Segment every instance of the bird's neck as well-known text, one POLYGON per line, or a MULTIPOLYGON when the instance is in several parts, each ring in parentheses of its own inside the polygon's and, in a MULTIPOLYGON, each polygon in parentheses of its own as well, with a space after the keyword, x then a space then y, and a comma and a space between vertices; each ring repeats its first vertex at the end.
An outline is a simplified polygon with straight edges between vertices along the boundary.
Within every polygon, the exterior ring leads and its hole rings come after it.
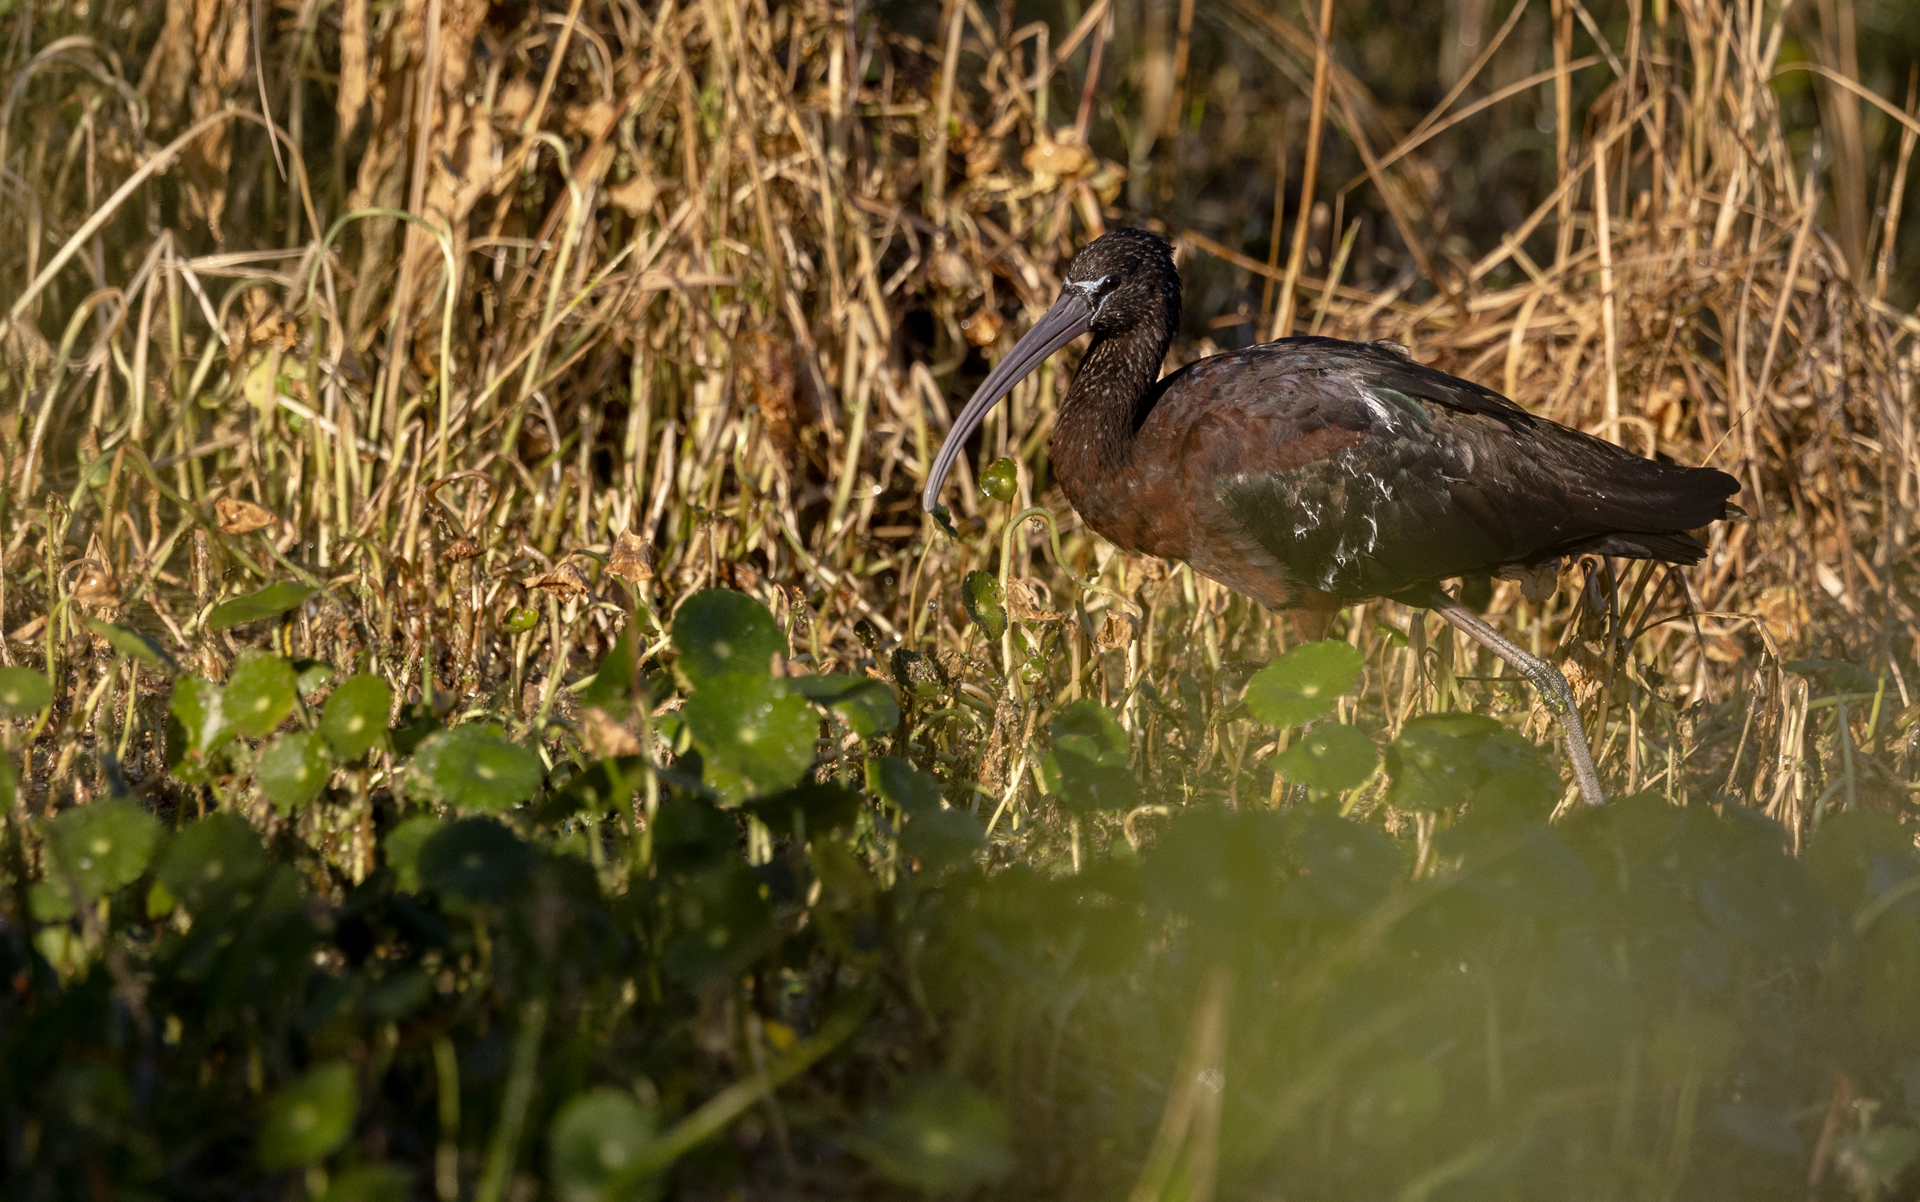
POLYGON ((1094 337, 1062 404, 1050 449, 1056 471, 1072 495, 1076 483, 1118 472, 1128 461, 1135 435, 1157 401, 1160 369, 1171 340, 1171 321, 1145 322, 1122 334, 1094 337))

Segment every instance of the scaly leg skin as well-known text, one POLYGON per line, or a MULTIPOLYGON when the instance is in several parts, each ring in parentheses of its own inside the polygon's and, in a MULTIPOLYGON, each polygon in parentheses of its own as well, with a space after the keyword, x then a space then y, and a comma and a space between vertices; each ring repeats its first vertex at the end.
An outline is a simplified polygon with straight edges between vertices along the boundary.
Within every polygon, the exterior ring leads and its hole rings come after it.
POLYGON ((1523 650, 1435 584, 1414 602, 1432 609, 1457 629, 1489 649, 1514 668, 1541 692, 1544 702, 1561 729, 1582 800, 1589 805, 1605 804, 1606 797, 1600 783, 1571 689, 1562 674, 1551 665, 1523 650))

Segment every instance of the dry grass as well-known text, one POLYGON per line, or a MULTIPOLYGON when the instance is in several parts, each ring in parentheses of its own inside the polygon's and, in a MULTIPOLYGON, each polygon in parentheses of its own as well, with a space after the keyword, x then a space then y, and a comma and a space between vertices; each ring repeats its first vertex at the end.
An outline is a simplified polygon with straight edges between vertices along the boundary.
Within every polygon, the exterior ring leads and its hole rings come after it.
MULTIPOLYGON (((468 0, 270 6, 172 0, 163 16, 124 6, 44 16, 12 45, 0 132, 0 295, 10 296, 0 380, 2 660, 47 670, 59 687, 49 719, 25 731, 24 808, 51 811, 109 787, 111 753, 136 785, 159 777, 166 681, 110 654, 79 619, 117 615, 217 679, 238 645, 202 625, 217 599, 292 577, 327 587, 282 633, 292 652, 380 671, 417 697, 546 729, 560 747, 586 738, 565 686, 588 672, 628 609, 604 564, 625 532, 648 548, 641 597, 660 615, 691 589, 722 583, 765 599, 820 662, 898 672, 896 649, 937 658, 952 687, 913 716, 915 745, 1008 812, 994 832, 1012 854, 1057 854, 1079 836, 1048 820, 1021 768, 1052 707, 1089 694, 1122 708, 1161 795, 1267 793, 1262 732, 1226 716, 1237 662, 1267 658, 1286 637, 1269 618, 1187 571, 1115 556, 1080 526, 1045 476, 1044 443, 1069 366, 1041 371, 987 424, 979 463, 1006 454, 1022 463, 1014 505, 986 502, 960 472, 961 540, 944 540, 920 515, 914 498, 955 399, 1052 298, 1071 250, 1109 223, 1158 220, 1194 270, 1262 299, 1242 327, 1404 340, 1418 358, 1500 387, 1533 410, 1647 451, 1735 472, 1753 523, 1715 530, 1708 565, 1688 575, 1699 639, 1676 578, 1588 562, 1543 606, 1497 581, 1490 604, 1527 638, 1569 659, 1610 786, 1700 801, 1727 794, 1805 830, 1829 804, 1907 807, 1920 764, 1915 647, 1916 319, 1885 300, 1915 119, 1820 75, 1825 110, 1895 124, 1887 221, 1821 194, 1830 172, 1781 112, 1781 25, 1725 0, 1634 6, 1626 38, 1578 59, 1594 25, 1577 2, 1536 5, 1475 69, 1528 83, 1473 116, 1478 79, 1412 130, 1302 24, 1247 0, 1203 8, 1199 31, 1236 39, 1276 70, 1256 114, 1280 129, 1316 111, 1366 174, 1334 201, 1332 167, 1303 165, 1295 128, 1289 189, 1335 202, 1248 238, 1187 216, 1159 159, 1194 154, 1191 13, 1095 4, 1077 25, 1025 25, 954 3, 920 37, 821 3, 598 3, 513 14, 468 0), (1557 161, 1523 226, 1484 246, 1433 236, 1443 190, 1428 155, 1523 104, 1553 120, 1557 161), (1063 621, 1033 616, 998 648, 985 646, 957 603, 960 577, 977 566, 1038 583, 1063 621), (1877 683, 1864 699, 1812 677, 1783 668, 1805 658, 1851 660, 1877 683), (1064 561, 1112 593, 1082 590, 1055 560, 1042 525, 1007 523, 1035 503, 1058 516, 1064 561), (1607 80, 1576 111, 1574 77, 1607 80), (1097 63, 1133 107, 1118 117, 1097 63), (1372 275, 1394 246, 1399 275, 1372 275)), ((1353 611, 1347 632, 1373 665, 1357 721, 1383 730, 1430 706, 1510 710, 1530 702, 1417 616, 1376 604, 1353 611)))

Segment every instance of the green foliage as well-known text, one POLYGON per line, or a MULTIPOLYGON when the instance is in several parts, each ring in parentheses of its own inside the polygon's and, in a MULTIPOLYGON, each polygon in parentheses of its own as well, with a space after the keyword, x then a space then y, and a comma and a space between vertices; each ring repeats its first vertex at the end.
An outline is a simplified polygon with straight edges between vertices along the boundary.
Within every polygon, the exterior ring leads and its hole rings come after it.
POLYGON ((1353 687, 1365 662, 1359 650, 1334 639, 1300 645, 1275 659, 1251 678, 1246 689, 1245 703, 1249 712, 1260 721, 1275 727, 1288 727, 1310 722, 1333 711, 1338 698, 1353 687))
POLYGON ((864 800, 859 793, 832 783, 805 782, 793 788, 749 800, 744 808, 761 819, 773 830, 782 834, 801 828, 811 834, 822 835, 851 827, 864 808, 864 800))
POLYGON ((990 641, 998 641, 1006 631, 1005 590, 993 574, 977 569, 968 572, 962 584, 962 602, 967 615, 990 641))
MULTIPOLYGON (((1784 830, 1753 810, 1638 795, 1549 824, 1562 785, 1543 751, 1484 714, 1429 714, 1406 721, 1381 758, 1373 731, 1328 718, 1362 666, 1347 643, 1310 643, 1272 661, 1137 685, 1122 716, 1089 697, 990 719, 932 658, 860 626, 851 633, 914 699, 910 729, 893 686, 860 672, 772 675, 786 638, 759 601, 718 589, 690 597, 673 620, 674 671, 639 661, 637 621, 571 694, 625 719, 645 697, 669 759, 587 753, 576 733, 541 742, 481 700, 443 726, 452 687, 400 708, 383 678, 247 650, 222 688, 194 674, 172 681, 165 778, 31 822, 20 941, 1 933, 0 1052, 20 1102, 0 1100, 10 1130, 37 1123, 22 1197, 96 1190, 146 1196, 201 1149, 253 1193, 304 1180, 321 1199, 408 1199, 452 1152, 462 1171, 521 1181, 538 1155, 557 1199, 703 1197, 760 1182, 755 1158, 791 1156, 836 1196, 1178 1193, 1201 1153, 1193 1121, 1204 1101, 1219 1196, 1558 1196, 1571 1147, 1608 1149, 1581 1169, 1602 1191, 1743 1200, 1822 1161, 1835 1189, 1897 1197, 1920 1162, 1920 864, 1908 824, 1891 812, 1829 812, 1797 857, 1784 830), (1046 723, 1019 755, 1038 777, 1000 812, 949 732, 968 723, 1021 738, 1046 723), (1837 1070, 1874 1121, 1823 1133, 1837 1070), (1270 768, 1314 791, 1291 811, 1270 810, 1270 768), (1303 724, 1283 754, 1253 762, 1268 727, 1303 724), (1185 1143, 1150 1158, 1167 1114, 1187 1114, 1185 1143), (861 737, 818 762, 831 714, 861 737)), ((1048 669, 1022 636, 1017 674, 1048 669)))
POLYGON ((419 867, 422 848, 445 825, 440 819, 432 816, 420 816, 405 820, 388 833, 381 846, 386 864, 395 874, 397 887, 404 892, 417 892, 423 887, 419 867))
POLYGON ((341 1173, 331 1180, 325 1193, 316 1202, 407 1202, 411 1195, 411 1175, 399 1166, 391 1164, 360 1165, 341 1173))
POLYGON ((1808 677, 1823 687, 1823 692, 1871 696, 1879 686, 1879 681, 1873 674, 1850 662, 1830 659, 1796 659, 1786 661, 1781 665, 1785 670, 1794 674, 1808 677))
POLYGON ((621 630, 614 644, 600 664, 592 680, 580 694, 581 704, 605 709, 616 718, 624 718, 631 709, 633 691, 640 678, 635 658, 634 635, 635 623, 630 621, 621 630))
POLYGON ((363 673, 350 677, 334 688, 324 704, 318 729, 340 761, 350 763, 358 760, 376 745, 384 734, 392 705, 392 691, 385 681, 376 675, 363 673))
POLYGON ((927 1074, 904 1082, 891 1104, 870 1115, 857 1148, 887 1177, 898 1184, 933 1193, 960 1191, 1005 1180, 1014 1170, 1011 1125, 1003 1108, 992 1098, 963 1080, 943 1074, 927 1074))
POLYGON ((178 665, 169 651, 154 639, 126 626, 88 617, 84 620, 89 629, 104 639, 117 651, 143 663, 170 671, 177 671, 178 665))
POLYGON ((1017 464, 1012 458, 1003 457, 996 460, 981 472, 979 479, 980 492, 988 498, 1004 503, 1013 501, 1018 492, 1017 464))
POLYGON ((868 762, 868 787, 898 811, 903 828, 900 838, 901 849, 930 870, 964 860, 985 847, 985 836, 979 821, 964 811, 942 807, 940 781, 912 767, 909 761, 890 755, 868 762))
POLYGON ((177 768, 188 755, 200 760, 232 734, 225 713, 225 700, 219 686, 201 676, 186 676, 176 680, 170 699, 170 716, 179 739, 170 739, 170 766, 177 768))
POLYGON ((412 764, 413 777, 427 794, 461 809, 500 811, 530 799, 543 780, 544 768, 538 755, 505 739, 496 728, 469 724, 440 731, 426 738, 414 753, 412 764))
POLYGON ((335 1062, 319 1066, 269 1096, 259 1132, 258 1157, 262 1167, 270 1170, 294 1167, 321 1159, 339 1147, 351 1133, 358 1105, 358 1091, 352 1068, 345 1063, 335 1062))
POLYGON ((222 693, 222 713, 234 732, 244 737, 261 738, 272 733, 291 712, 299 696, 293 666, 285 658, 256 652, 245 652, 236 662, 222 693))
POLYGON ((233 814, 215 814, 190 824, 172 838, 158 866, 158 880, 171 896, 193 913, 214 912, 236 895, 246 892, 269 870, 270 862, 256 832, 245 820, 233 814))
POLYGON ((722 674, 764 678, 769 672, 772 655, 786 651, 786 641, 766 607, 749 596, 723 589, 710 589, 695 593, 679 607, 672 624, 672 644, 679 653, 679 670, 697 687, 722 674))
POLYGON ((1476 800, 1501 810, 1540 814, 1560 795, 1559 779, 1531 744, 1504 729, 1497 721, 1480 715, 1451 713, 1422 716, 1408 721, 1387 752, 1386 763, 1392 783, 1387 796, 1394 805, 1409 809, 1448 809, 1476 800))
POLYGON ((1320 723, 1276 758, 1275 767, 1287 779, 1324 792, 1338 792, 1358 786, 1370 776, 1379 762, 1379 753, 1372 739, 1356 727, 1339 723, 1320 723))
POLYGON ((693 738, 705 758, 712 784, 731 801, 743 800, 749 793, 779 790, 796 783, 812 763, 819 720, 803 698, 789 694, 771 678, 737 673, 704 678, 682 712, 693 738))
POLYGON ((940 808, 941 790, 937 779, 916 769, 906 760, 897 756, 882 756, 868 762, 868 786, 881 798, 905 814, 916 815, 930 813, 940 808))
POLYGON ((293 660, 291 665, 295 674, 296 691, 299 697, 306 698, 317 692, 331 682, 335 674, 332 665, 310 657, 293 660))
POLYGON ((1863 1195, 1870 1196, 1877 1191, 1894 1187, 1904 1172, 1920 1158, 1920 1132, 1909 1126, 1890 1126, 1860 1132, 1842 1138, 1836 1151, 1835 1159, 1856 1190, 1863 1195))
MULTIPOLYGON (((1920 1065, 1909 1019, 1920 993, 1920 862, 1904 825, 1885 814, 1833 814, 1797 859, 1777 826, 1735 806, 1723 815, 1642 795, 1548 826, 1559 783, 1538 750, 1487 717, 1453 713, 1410 720, 1389 752, 1387 793, 1399 813, 1430 812, 1425 845, 1319 807, 1272 813, 1244 786, 1240 809, 1143 790, 1134 739, 1111 710, 1082 699, 1052 713, 1041 759, 1048 800, 1080 818, 1082 865, 997 864, 962 776, 931 756, 870 753, 852 783, 807 779, 821 704, 884 707, 892 692, 859 678, 730 671, 701 676, 682 706, 688 752, 656 779, 657 809, 638 825, 649 772, 643 756, 561 763, 550 785, 537 755, 483 722, 440 729, 425 709, 411 713, 411 754, 394 741, 400 787, 370 813, 379 859, 358 883, 281 833, 269 848, 238 805, 183 819, 172 836, 139 803, 109 799, 65 810, 44 827, 47 873, 30 884, 28 913, 46 982, 0 998, 0 1053, 20 1065, 77 1014, 112 997, 96 925, 146 980, 158 1074, 178 1084, 178 1118, 130 1089, 141 1048, 59 1053, 56 1072, 20 1078, 58 1147, 113 1147, 133 1167, 142 1141, 254 1140, 258 1173, 326 1169, 326 1197, 406 1197, 421 1177, 360 1159, 375 1126, 389 1148, 438 1146, 441 1088, 461 1090, 461 1157, 479 1164, 507 1093, 520 1088, 555 1197, 667 1197, 734 1172, 714 1140, 822 1029, 823 981, 890 1000, 825 1062, 779 1085, 790 1147, 810 1165, 835 1146, 879 1188, 961 1194, 1031 1177, 1048 1196, 1124 1194, 1136 1179, 1193 1044, 1200 978, 1226 973, 1219 1187, 1236 1193, 1282 1184, 1311 1196, 1312 1165, 1335 1160, 1343 1192, 1416 1196, 1436 1173, 1479 1191, 1561 1183, 1564 1146, 1537 1133, 1627 1141, 1617 1181, 1677 1171, 1684 1196, 1742 1197, 1775 1166, 1805 1167, 1836 1063, 1885 1107, 1873 1126, 1829 1138, 1829 1170, 1856 1191, 1892 1191, 1912 1168, 1920 1092, 1908 1103, 1899 1073, 1920 1065), (1086 1184, 1059 1178, 1016 1133, 1031 1128, 1086 1154, 1086 1184), (1679 1170, 1650 1119, 1663 1104, 1691 1106, 1692 1154, 1679 1170), (755 1009, 759 1052, 704 1016, 723 998, 755 1009), (1806 1057, 1804 1069, 1755 1074, 1760 1049, 1806 1057), (553 1014, 528 1063, 514 1042, 547 1007, 553 1014), (1002 1024, 991 1015, 1057 1015, 1073 1021, 1002 1024), (1489 1038, 1497 1039, 1499 1097, 1489 1094, 1489 1038), (253 1041, 298 1052, 246 1059, 253 1041)), ((180 677, 172 709, 182 746, 213 747, 208 796, 249 772, 278 807, 351 832, 344 793, 322 789, 336 757, 373 748, 392 698, 370 675, 340 682, 314 724, 241 755, 223 716, 238 689, 180 677)), ((1378 761, 1367 733, 1321 720, 1277 764, 1323 793, 1354 788, 1378 761)), ((1329 708, 1292 661, 1291 713, 1329 708)), ((248 672, 286 685, 292 665, 259 655, 248 672)))
POLYGON ((509 635, 522 634, 532 629, 540 622, 541 616, 537 609, 525 606, 513 606, 507 610, 502 623, 502 631, 509 635))
MULTIPOLYGON (((549 1136, 550 1178, 559 1202, 599 1202, 608 1196, 602 1191, 658 1137, 656 1118, 627 1091, 600 1087, 574 1097, 558 1113, 549 1136)), ((618 1202, 645 1202, 660 1195, 658 1180, 649 1180, 617 1196, 618 1202)))
POLYGON ((525 885, 534 865, 532 850, 505 827, 490 818, 463 818, 432 831, 419 846, 416 871, 421 884, 459 906, 500 904, 515 896, 525 885))
POLYGON ((53 686, 43 674, 19 667, 0 667, 0 718, 22 718, 36 714, 52 703, 54 696, 53 686))
POLYGON ((1050 787, 1057 791, 1064 807, 1078 813, 1129 809, 1137 800, 1139 789, 1129 766, 1128 736, 1113 714, 1093 700, 1085 699, 1065 706, 1050 724, 1054 751, 1041 763, 1050 787))
POLYGON ((244 623, 277 617, 300 606, 320 590, 297 582, 279 582, 264 587, 254 592, 230 599, 215 606, 207 617, 207 629, 218 632, 244 623))
POLYGON ((281 736, 265 749, 260 758, 256 774, 262 789, 278 811, 284 815, 290 815, 304 808, 320 795, 327 782, 330 766, 326 745, 319 736, 309 732, 296 732, 281 736))
POLYGON ((900 714, 898 702, 891 689, 882 682, 874 679, 840 675, 812 675, 789 678, 785 683, 789 690, 825 706, 843 715, 855 733, 867 739, 891 733, 899 724, 900 714))
POLYGON ((147 812, 122 800, 108 799, 92 805, 65 810, 47 824, 47 844, 52 861, 50 874, 40 887, 33 908, 42 919, 71 915, 71 900, 91 901, 140 878, 161 839, 161 825, 147 812))

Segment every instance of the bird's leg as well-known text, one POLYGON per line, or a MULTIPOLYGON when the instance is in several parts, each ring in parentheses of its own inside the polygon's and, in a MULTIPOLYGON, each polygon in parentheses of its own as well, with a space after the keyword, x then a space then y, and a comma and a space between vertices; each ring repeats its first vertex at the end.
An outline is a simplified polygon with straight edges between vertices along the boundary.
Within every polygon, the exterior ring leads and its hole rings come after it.
POLYGON ((1480 616, 1435 585, 1418 602, 1434 610, 1449 623, 1502 658, 1540 691, 1547 707, 1561 729, 1582 800, 1589 805, 1603 804, 1607 799, 1600 783, 1572 692, 1563 675, 1550 664, 1534 656, 1506 638, 1480 616))

